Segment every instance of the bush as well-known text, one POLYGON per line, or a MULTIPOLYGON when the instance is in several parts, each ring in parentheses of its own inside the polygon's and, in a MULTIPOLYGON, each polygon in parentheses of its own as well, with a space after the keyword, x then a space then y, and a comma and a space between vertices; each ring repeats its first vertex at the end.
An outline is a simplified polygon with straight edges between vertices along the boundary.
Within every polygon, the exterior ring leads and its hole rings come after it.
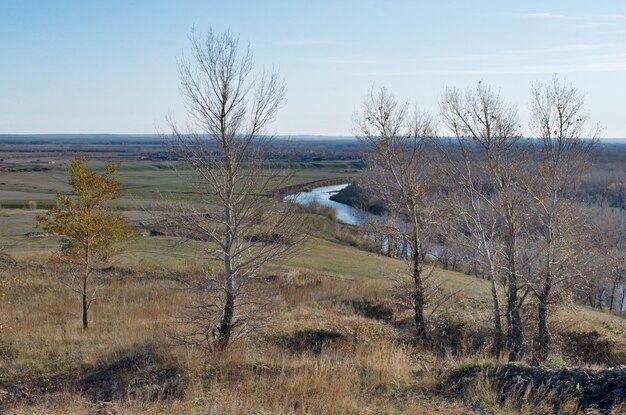
POLYGON ((336 343, 344 339, 344 335, 336 331, 320 329, 312 329, 308 330, 300 330, 295 332, 290 336, 288 336, 279 340, 278 344, 291 350, 291 351, 300 353, 309 352, 318 355, 322 352, 323 347, 332 343, 336 343))
POLYGON ((529 413, 579 413, 592 408, 601 410, 601 413, 623 413, 623 386, 626 379, 626 370, 619 368, 599 370, 576 368, 549 368, 510 364, 504 365, 488 365, 478 363, 471 365, 464 365, 451 372, 441 385, 441 389, 446 390, 456 396, 462 396, 466 399, 472 400, 474 404, 486 401, 496 405, 510 405, 517 409, 530 409, 529 413))
POLYGON ((387 305, 378 302, 374 302, 368 299, 361 299, 359 300, 354 300, 344 303, 351 305, 355 313, 367 318, 383 321, 388 323, 392 322, 393 316, 393 309, 387 305))
POLYGON ((599 364, 612 366, 626 364, 626 355, 618 343, 602 337, 597 331, 583 332, 566 332, 562 334, 562 354, 575 364, 599 364))
POLYGON ((448 353, 458 356, 466 356, 475 354, 481 352, 490 346, 491 341, 493 334, 489 328, 482 325, 470 324, 460 316, 453 314, 442 314, 432 319, 429 325, 429 347, 440 355, 444 355, 448 353))
POLYGON ((333 207, 329 206, 323 205, 317 202, 313 202, 307 205, 307 210, 311 213, 326 217, 332 221, 336 221, 337 217, 336 211, 333 207))
POLYGON ((177 399, 182 397, 187 387, 187 379, 182 376, 182 367, 170 356, 152 345, 139 345, 130 349, 116 352, 103 359, 80 380, 80 387, 85 395, 96 401, 124 400, 132 397, 148 401, 177 399))

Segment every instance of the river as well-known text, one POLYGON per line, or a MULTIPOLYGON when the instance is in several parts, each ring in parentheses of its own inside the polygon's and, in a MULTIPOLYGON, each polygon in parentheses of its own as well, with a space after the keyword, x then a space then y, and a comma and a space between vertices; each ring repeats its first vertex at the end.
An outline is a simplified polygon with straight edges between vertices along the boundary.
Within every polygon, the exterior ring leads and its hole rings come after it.
MULTIPOLYGON (((317 187, 309 191, 288 195, 284 197, 284 201, 294 201, 299 204, 308 205, 312 203, 317 203, 321 205, 332 207, 336 212, 337 220, 347 224, 356 225, 361 225, 368 216, 375 216, 366 212, 341 203, 330 200, 330 197, 349 185, 349 183, 336 185, 317 187)), ((624 304, 623 306, 626 310, 626 295, 623 300, 624 304)), ((386 240, 383 243, 383 249, 386 249, 386 240)), ((617 296, 619 297, 619 292, 617 296)))
POLYGON ((335 210, 337 220, 347 224, 356 225, 362 224, 369 214, 360 210, 347 205, 330 200, 330 197, 349 185, 349 183, 336 185, 313 188, 311 191, 302 192, 285 196, 283 200, 290 201, 294 201, 299 204, 308 205, 313 203, 317 203, 321 205, 331 207, 335 210))

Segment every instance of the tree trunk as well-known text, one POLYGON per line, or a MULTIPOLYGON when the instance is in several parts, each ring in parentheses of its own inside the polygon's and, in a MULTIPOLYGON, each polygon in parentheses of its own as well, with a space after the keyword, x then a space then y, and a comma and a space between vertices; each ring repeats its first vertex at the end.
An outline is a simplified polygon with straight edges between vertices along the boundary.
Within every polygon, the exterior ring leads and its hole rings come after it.
POLYGON ((82 323, 83 329, 88 329, 88 308, 89 306, 87 298, 87 284, 90 272, 90 246, 88 245, 85 250, 85 268, 83 277, 82 292, 82 323))
POLYGON ((616 293, 618 282, 617 280, 614 280, 612 286, 610 297, 609 312, 613 312, 614 310, 614 301, 616 293))
POLYGON ((83 278, 83 290, 82 294, 83 300, 83 329, 85 329, 89 327, 89 322, 87 319, 87 308, 88 310, 89 306, 87 303, 87 273, 83 278))
POLYGON ((489 277, 491 288, 492 299, 493 307, 494 329, 494 347, 493 351, 496 358, 499 357, 502 352, 504 346, 503 341, 504 337, 502 329, 501 312, 497 290, 497 287, 495 281, 495 277, 493 274, 489 277))
POLYGON ((232 323, 234 312, 235 305, 234 301, 234 297, 231 293, 227 293, 224 308, 223 316, 220 325, 220 329, 219 338, 217 346, 218 348, 222 349, 228 346, 230 340, 232 329, 232 323))
POLYGON ((82 323, 83 329, 87 329, 88 327, 88 308, 87 297, 86 286, 83 287, 82 298, 82 323))
POLYGON ((604 296, 605 288, 600 288, 598 291, 598 300, 596 304, 596 307, 600 310, 602 310, 603 305, 604 301, 604 296))
POLYGON ((549 333, 547 320, 548 312, 548 307, 547 300, 543 294, 538 303, 538 330, 537 337, 535 341, 535 350, 534 363, 540 364, 546 361, 549 353, 549 333))
POLYGON ((418 341, 423 342, 425 341, 427 336, 424 314, 424 299, 423 282, 421 276, 421 265, 418 246, 415 243, 415 248, 413 254, 413 278, 414 286, 413 299, 414 317, 416 328, 416 337, 418 341))
MULTIPOLYGON (((510 319, 510 324, 507 332, 509 348, 509 361, 514 361, 518 359, 522 344, 522 323, 518 305, 517 304, 517 281, 509 284, 509 292, 508 303, 510 319)), ((517 276, 513 274, 510 278, 517 280, 517 276)))
POLYGON ((476 253, 474 253, 474 255, 472 263, 472 274, 473 274, 475 278, 479 278, 478 269, 478 262, 476 258, 476 253))
POLYGON ((509 350, 508 360, 513 361, 518 360, 521 351, 523 340, 522 324, 517 297, 518 291, 518 284, 515 260, 514 256, 515 250, 515 245, 514 236, 508 241, 507 252, 509 265, 508 286, 508 302, 507 307, 509 323, 507 333, 507 338, 509 350))
POLYGON ((230 210, 226 209, 227 224, 224 236, 225 240, 224 259, 225 297, 223 312, 219 330, 219 337, 217 345, 218 348, 225 348, 229 344, 232 328, 232 322, 234 314, 235 302, 233 267, 232 268, 231 250, 233 239, 233 234, 229 223, 230 217, 230 210))
POLYGON ((540 364, 546 361, 548 357, 550 344, 550 339, 547 320, 549 309, 548 309, 554 274, 553 268, 554 254, 554 247, 555 243, 554 238, 553 224, 554 222, 552 214, 548 219, 545 273, 542 290, 538 296, 537 313, 538 330, 534 345, 534 354, 533 359, 535 364, 540 364))
POLYGON ((450 259, 451 265, 451 267, 453 271, 460 272, 460 267, 458 263, 458 259, 456 257, 452 257, 451 261, 450 259))

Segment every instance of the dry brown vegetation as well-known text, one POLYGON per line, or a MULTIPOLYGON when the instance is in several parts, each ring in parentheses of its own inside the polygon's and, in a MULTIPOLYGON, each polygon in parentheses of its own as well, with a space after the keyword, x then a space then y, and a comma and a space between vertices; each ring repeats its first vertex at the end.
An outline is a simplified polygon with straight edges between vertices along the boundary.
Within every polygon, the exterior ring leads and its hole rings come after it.
MULTIPOLYGON (((460 394, 447 383, 452 373, 461 373, 487 355, 488 339, 476 342, 481 326, 487 325, 488 306, 477 300, 457 300, 432 328, 434 341, 439 338, 437 326, 445 327, 440 333, 453 333, 459 348, 440 348, 451 339, 442 339, 430 349, 413 344, 409 315, 398 310, 387 292, 392 283, 386 279, 344 278, 301 269, 266 275, 275 305, 273 315, 256 335, 234 343, 230 349, 209 354, 198 348, 174 345, 167 334, 176 329, 180 307, 193 301, 193 294, 184 290, 171 278, 176 273, 198 273, 198 265, 188 264, 169 269, 139 265, 110 269, 99 274, 103 294, 93 307, 93 323, 87 331, 81 329, 75 306, 78 299, 63 286, 59 275, 65 271, 36 260, 16 262, 6 256, 1 267, 16 275, 18 283, 3 302, 0 317, 4 323, 0 344, 0 410, 10 413, 130 413, 289 414, 444 413, 453 414, 484 413, 538 413, 553 412, 553 401, 534 402, 532 396, 508 397, 494 388, 488 376, 479 377, 460 394)), ((624 321, 585 311, 589 317, 586 328, 568 318, 565 312, 558 317, 564 330, 598 330, 602 339, 624 347, 624 321)), ((553 397, 561 405, 560 413, 576 413, 578 403, 566 397, 553 397)))

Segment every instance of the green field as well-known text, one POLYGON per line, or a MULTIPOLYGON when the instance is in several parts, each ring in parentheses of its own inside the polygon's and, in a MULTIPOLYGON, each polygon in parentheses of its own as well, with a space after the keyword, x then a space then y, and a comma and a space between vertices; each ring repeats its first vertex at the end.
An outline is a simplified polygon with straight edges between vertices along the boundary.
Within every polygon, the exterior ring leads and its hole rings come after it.
MULTIPOLYGON (((164 162, 138 161, 120 162, 117 177, 122 197, 116 204, 119 209, 130 210, 141 208, 148 204, 170 199, 177 200, 193 200, 199 198, 198 189, 194 184, 196 175, 182 165, 164 162)), ((47 166, 51 170, 41 171, 0 171, 0 207, 11 208, 45 207, 52 203, 55 192, 68 192, 67 175, 64 166, 63 162, 47 166)), ((289 168, 295 171, 295 174, 285 185, 299 185, 326 179, 334 180, 353 177, 355 171, 351 161, 325 161, 323 162, 299 163, 290 164, 289 168)), ((96 162, 91 164, 101 166, 103 162, 96 162)))

